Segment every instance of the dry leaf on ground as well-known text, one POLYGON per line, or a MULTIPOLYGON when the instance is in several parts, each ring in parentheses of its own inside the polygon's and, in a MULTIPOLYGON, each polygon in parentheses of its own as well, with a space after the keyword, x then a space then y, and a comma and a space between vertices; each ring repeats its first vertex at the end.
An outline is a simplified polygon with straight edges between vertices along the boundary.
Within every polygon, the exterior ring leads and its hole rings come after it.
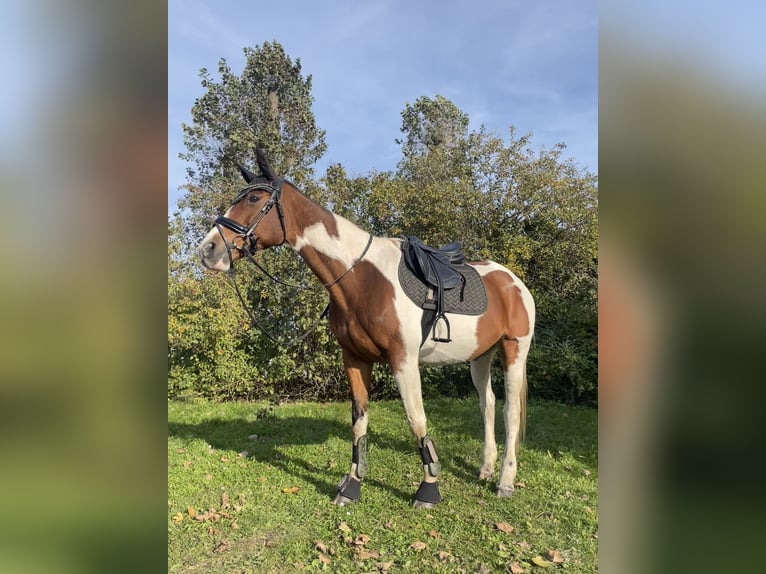
POLYGON ((338 530, 340 530, 343 532, 351 532, 351 529, 345 521, 342 521, 338 526, 338 530))
POLYGON ((320 562, 325 565, 329 565, 332 561, 329 557, 324 554, 320 552, 318 557, 320 562))
POLYGON ((554 563, 563 563, 563 559, 558 551, 554 550, 548 550, 545 555, 546 558, 554 563))
POLYGON ((506 522, 499 522, 495 524, 495 527, 499 530, 506 533, 510 533, 513 531, 513 527, 509 524, 506 522))
POLYGON ((300 487, 296 486, 290 486, 292 487, 283 488, 282 491, 283 493, 296 494, 300 489, 300 487))
POLYGON ((426 543, 425 543, 421 541, 414 541, 410 546, 410 548, 416 551, 420 551, 426 548, 427 547, 426 543))
POLYGON ((179 512, 172 517, 172 519, 173 523, 178 524, 182 521, 184 516, 183 513, 179 512))
POLYGON ((523 567, 516 562, 511 562, 508 567, 509 567, 510 572, 513 574, 523 574, 524 570, 523 567))

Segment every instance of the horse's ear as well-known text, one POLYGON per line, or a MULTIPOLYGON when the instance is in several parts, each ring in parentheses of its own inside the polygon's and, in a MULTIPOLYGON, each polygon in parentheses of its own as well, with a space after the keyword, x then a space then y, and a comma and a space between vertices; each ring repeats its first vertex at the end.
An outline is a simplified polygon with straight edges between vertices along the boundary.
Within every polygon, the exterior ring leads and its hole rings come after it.
POLYGON ((268 162, 265 156, 265 152, 261 146, 256 146, 256 162, 264 176, 272 182, 278 179, 278 177, 268 162))
POLYGON ((240 172, 246 183, 250 184, 255 180, 257 176, 238 163, 236 164, 238 168, 239 168, 240 172))

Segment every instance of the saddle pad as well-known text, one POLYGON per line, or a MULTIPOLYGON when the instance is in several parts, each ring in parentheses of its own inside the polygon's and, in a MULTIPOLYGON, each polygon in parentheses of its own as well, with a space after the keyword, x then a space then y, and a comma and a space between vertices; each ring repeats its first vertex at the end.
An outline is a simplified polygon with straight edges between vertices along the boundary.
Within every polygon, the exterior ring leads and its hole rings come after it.
MULTIPOLYGON (((460 285, 452 289, 444 290, 444 312, 449 313, 468 315, 482 315, 487 309, 487 297, 485 287, 480 275, 475 269, 465 264, 454 266, 466 280, 465 289, 460 285)), ((399 281, 404 291, 411 300, 421 308, 428 295, 429 288, 414 275, 407 266, 402 255, 398 271, 399 281)))

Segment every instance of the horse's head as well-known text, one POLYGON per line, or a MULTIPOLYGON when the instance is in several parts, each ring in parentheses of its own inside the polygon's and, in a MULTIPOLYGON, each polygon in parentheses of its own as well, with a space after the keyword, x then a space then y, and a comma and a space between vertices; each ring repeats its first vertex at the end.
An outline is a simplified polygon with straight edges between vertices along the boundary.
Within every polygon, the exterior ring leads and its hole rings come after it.
POLYGON ((256 159, 263 176, 259 176, 240 166, 240 172, 248 185, 241 190, 224 215, 216 219, 213 227, 199 245, 199 252, 202 263, 206 268, 219 271, 228 271, 235 260, 260 250, 285 243, 286 235, 281 200, 283 180, 276 175, 264 157, 262 150, 257 148, 256 159))

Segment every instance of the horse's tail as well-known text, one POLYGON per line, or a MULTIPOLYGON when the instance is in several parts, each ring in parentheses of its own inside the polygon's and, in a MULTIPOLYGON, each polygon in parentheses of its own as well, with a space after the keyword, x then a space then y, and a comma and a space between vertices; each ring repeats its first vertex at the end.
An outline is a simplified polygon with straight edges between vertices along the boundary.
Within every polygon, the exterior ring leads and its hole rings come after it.
POLYGON ((523 378, 521 390, 519 396, 520 407, 519 426, 519 430, 517 435, 516 450, 518 453, 520 443, 524 441, 526 433, 527 403, 527 393, 528 389, 527 382, 527 376, 526 359, 525 357, 523 369, 523 378))

